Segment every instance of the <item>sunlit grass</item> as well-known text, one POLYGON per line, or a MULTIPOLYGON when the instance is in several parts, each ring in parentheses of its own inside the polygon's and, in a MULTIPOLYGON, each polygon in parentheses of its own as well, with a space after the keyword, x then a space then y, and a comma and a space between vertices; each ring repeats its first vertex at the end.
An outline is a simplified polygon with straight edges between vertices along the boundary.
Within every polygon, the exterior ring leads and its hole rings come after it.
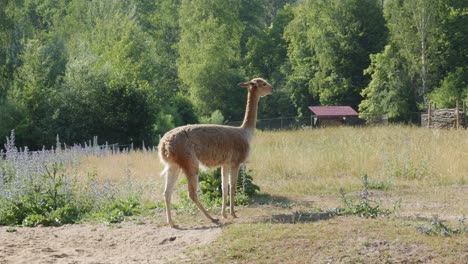
MULTIPOLYGON (((468 213, 466 202, 468 198, 468 130, 431 130, 424 128, 399 126, 354 128, 349 127, 287 131, 256 131, 251 160, 246 166, 254 171, 254 183, 260 186, 262 195, 257 198, 262 203, 239 209, 239 218, 223 228, 223 235, 210 245, 194 249, 196 254, 191 255, 193 262, 215 263, 224 262, 248 263, 315 262, 376 263, 408 261, 412 262, 459 263, 467 257, 466 249, 468 232, 447 237, 422 235, 416 227, 429 224, 430 218, 437 215, 452 227, 468 213), (365 220, 355 216, 339 216, 297 224, 279 222, 276 220, 293 215, 295 211, 311 212, 332 209, 342 206, 339 193, 341 188, 350 196, 358 196, 363 186, 362 177, 366 174, 372 184, 370 197, 390 210, 396 201, 401 201, 401 206, 389 217, 365 220)), ((155 152, 131 152, 127 154, 83 158, 78 169, 83 177, 92 172, 100 179, 117 183, 132 179, 143 184, 142 195, 148 200, 161 203, 164 179, 159 176, 162 167, 155 152)), ((197 211, 174 210, 177 222, 184 226, 205 225, 207 220, 197 211)), ((161 206, 154 217, 159 223, 164 222, 164 210, 161 206)), ((175 194, 174 204, 179 200, 175 194)), ((179 192, 186 188, 179 186, 179 192)))
MULTIPOLYGON (((294 199, 309 195, 336 194, 340 188, 350 191, 360 190, 362 176, 367 175, 373 181, 388 183, 392 188, 417 187, 429 187, 453 185, 464 185, 468 183, 468 130, 430 130, 425 128, 402 126, 389 126, 387 127, 370 127, 356 128, 348 127, 286 131, 257 131, 253 144, 251 159, 247 166, 254 170, 254 182, 260 186, 262 193, 294 199)), ((159 175, 162 169, 156 152, 132 152, 101 157, 87 157, 83 159, 79 168, 80 174, 95 173, 100 179, 118 182, 130 178, 151 186, 151 193, 144 194, 152 199, 160 200, 165 180, 159 175)))
POLYGON ((81 177, 86 178, 88 174, 94 174, 100 181, 109 181, 118 184, 128 181, 138 182, 142 186, 144 193, 142 193, 143 198, 154 201, 162 200, 162 192, 164 184, 164 178, 159 176, 163 167, 159 161, 157 152, 150 152, 132 151, 130 152, 98 157, 96 156, 87 156, 82 159, 78 168, 78 173, 81 177))
POLYGON ((290 131, 263 132, 257 133, 254 143, 254 149, 251 163, 247 165, 255 170, 257 176, 255 180, 262 187, 262 191, 270 194, 297 197, 305 195, 325 193, 335 193, 339 188, 356 189, 360 186, 361 177, 366 174, 373 180, 387 180, 401 186, 410 185, 430 186, 439 185, 462 184, 468 183, 468 132, 464 130, 457 131, 441 130, 430 130, 423 128, 398 126, 376 127, 354 128, 348 127, 290 131))
POLYGON ((210 263, 230 262, 241 263, 394 263, 398 262, 409 263, 463 263, 467 256, 465 252, 467 235, 456 236, 441 243, 441 237, 431 237, 418 234, 417 230, 410 225, 391 219, 384 221, 380 219, 361 221, 351 218, 333 218, 333 219, 302 224, 246 224, 229 226, 223 236, 213 243, 203 248, 203 262, 210 263))
MULTIPOLYGON (((402 204, 403 213, 408 210, 424 211, 424 206, 432 208, 434 213, 447 214, 445 203, 451 203, 450 215, 461 215, 467 210, 463 196, 453 194, 453 189, 444 186, 460 186, 462 193, 468 182, 468 130, 430 130, 425 128, 402 126, 389 126, 387 127, 370 127, 356 128, 348 127, 286 131, 257 131, 254 141, 251 162, 246 165, 254 171, 254 182, 261 187, 261 193, 276 197, 283 197, 290 200, 301 200, 319 196, 335 197, 339 202, 339 191, 342 187, 345 192, 358 192, 362 187, 362 177, 366 174, 371 182, 385 185, 385 192, 394 196, 393 202, 401 196, 412 197, 419 202, 403 199, 402 204)), ((100 180, 107 180, 119 184, 129 179, 140 183, 143 191, 142 196, 148 201, 161 202, 164 183, 164 178, 159 175, 162 169, 156 152, 132 152, 99 157, 89 156, 82 160, 78 169, 84 179, 88 173, 94 173, 100 180)), ((337 205, 330 199, 317 199, 321 201, 317 206, 324 208, 337 205)), ((180 186, 177 191, 184 192, 185 186, 180 186)), ((179 201, 176 193, 174 202, 179 201)))

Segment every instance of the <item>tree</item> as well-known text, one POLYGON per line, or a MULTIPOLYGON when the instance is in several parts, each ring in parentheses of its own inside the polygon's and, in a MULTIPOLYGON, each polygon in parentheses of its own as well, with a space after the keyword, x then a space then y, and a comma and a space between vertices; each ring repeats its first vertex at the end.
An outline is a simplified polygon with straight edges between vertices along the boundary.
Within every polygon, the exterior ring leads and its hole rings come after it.
POLYGON ((5 99, 8 91, 11 87, 13 82, 15 69, 20 63, 20 55, 22 48, 20 41, 22 37, 22 32, 18 29, 22 27, 23 22, 19 7, 18 8, 19 3, 16 1, 0 0, 0 78, 0 98, 5 99))
POLYGON ((468 100, 468 68, 459 67, 452 72, 448 73, 446 77, 441 81, 441 85, 434 90, 429 96, 429 99, 433 102, 435 102, 437 106, 445 108, 453 108, 456 104, 458 100, 461 104, 462 100, 468 100))
POLYGON ((63 40, 57 35, 44 34, 35 39, 29 40, 21 57, 23 62, 22 66, 17 69, 14 88, 9 92, 11 100, 22 110, 25 118, 20 121, 16 130, 18 137, 22 139, 26 143, 33 146, 35 142, 41 142, 41 144, 46 144, 53 143, 53 137, 49 137, 54 134, 54 126, 52 122, 56 115, 57 103, 56 98, 58 87, 60 86, 65 69, 66 61, 66 49, 63 40))
POLYGON ((400 55, 397 48, 393 45, 387 45, 382 53, 370 55, 371 61, 369 68, 365 70, 365 74, 370 75, 372 79, 367 87, 363 89, 361 95, 365 98, 359 106, 359 113, 360 117, 370 122, 378 121, 382 115, 387 115, 389 119, 398 120, 407 120, 410 112, 415 110, 415 93, 411 89, 411 80, 407 74, 407 70, 408 64, 403 56, 400 55))
POLYGON ((117 2, 111 0, 95 1, 77 7, 87 9, 85 23, 87 30, 75 34, 70 44, 74 47, 70 51, 70 60, 67 66, 62 95, 67 102, 58 110, 57 122, 61 131, 65 134, 65 139, 73 142, 85 140, 94 136, 113 142, 139 142, 144 141, 151 144, 153 139, 152 128, 155 121, 157 109, 156 98, 157 94, 156 80, 152 79, 152 72, 157 64, 147 52, 154 50, 151 39, 142 29, 136 17, 134 6, 131 2, 117 2))
POLYGON ((243 78, 239 69, 240 57, 240 40, 243 28, 238 16, 240 5, 238 1, 231 0, 227 1, 201 0, 191 1, 186 0, 181 2, 179 17, 180 27, 180 40, 178 46, 180 56, 177 61, 179 77, 188 90, 191 99, 198 113, 207 116, 216 110, 221 110, 224 116, 231 120, 240 118, 242 114, 238 107, 243 104, 239 101, 241 89, 236 86, 243 78))
POLYGON ((385 9, 385 15, 390 34, 389 45, 384 52, 372 57, 372 65, 365 71, 372 76, 372 80, 362 94, 366 99, 360 104, 361 116, 369 121, 382 113, 399 120, 409 121, 410 112, 415 112, 424 108, 428 99, 435 101, 440 105, 454 107, 455 101, 463 98, 467 81, 466 58, 468 58, 468 45, 462 38, 463 32, 468 33, 465 25, 468 21, 466 10, 467 6, 455 1, 444 0, 408 1, 394 0, 387 3, 385 9))
MULTIPOLYGON (((370 62, 369 55, 382 49, 386 39, 385 21, 383 17, 380 4, 373 0, 328 1, 322 0, 305 0, 295 8, 293 21, 289 24, 285 33, 290 45, 288 50, 293 72, 291 76, 290 83, 301 87, 292 88, 302 90, 304 86, 308 88, 309 96, 303 92, 296 93, 296 100, 310 96, 324 105, 334 105, 343 104, 355 107, 361 102, 360 91, 367 85, 369 78, 363 75, 363 70, 367 68, 370 62)), ((299 107, 305 108, 306 104, 299 107)))
POLYGON ((260 111, 259 115, 268 117, 289 116, 296 114, 293 104, 289 95, 289 90, 286 84, 286 77, 288 74, 289 65, 287 53, 287 43, 283 36, 285 28, 293 17, 293 9, 291 5, 287 4, 282 8, 275 11, 276 15, 269 26, 265 25, 263 29, 255 35, 250 37, 246 45, 248 51, 244 58, 243 63, 247 76, 260 76, 268 80, 275 88, 275 92, 264 101, 259 107, 260 111))
POLYGON ((468 67, 467 63, 468 59, 468 43, 465 37, 468 33, 468 27, 465 26, 468 24, 468 3, 465 1, 454 1, 440 0, 440 7, 438 25, 439 28, 437 52, 438 56, 438 69, 444 76, 440 82, 439 86, 435 88, 433 92, 429 95, 429 99, 438 105, 444 107, 454 107, 457 100, 460 101, 468 99, 468 67))
POLYGON ((417 102, 425 104, 427 94, 431 91, 438 77, 436 72, 437 66, 437 31, 438 11, 439 9, 438 0, 420 0, 408 1, 396 0, 389 2, 386 6, 386 18, 388 22, 388 27, 391 33, 391 41, 399 47, 400 51, 409 63, 409 75, 419 78, 415 88, 417 98, 417 102))

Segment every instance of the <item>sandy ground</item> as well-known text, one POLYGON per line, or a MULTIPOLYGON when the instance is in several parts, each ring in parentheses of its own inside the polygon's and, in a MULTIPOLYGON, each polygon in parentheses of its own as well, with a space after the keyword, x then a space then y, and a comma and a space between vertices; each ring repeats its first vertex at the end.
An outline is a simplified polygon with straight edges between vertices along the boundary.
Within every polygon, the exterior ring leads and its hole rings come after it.
POLYGON ((15 228, 16 232, 7 232, 8 227, 0 227, 0 263, 96 263, 161 263, 184 262, 189 261, 188 256, 183 252, 190 248, 193 249, 200 245, 209 243, 221 234, 222 228, 218 226, 202 226, 178 230, 151 224, 137 224, 129 222, 116 225, 92 224, 80 224, 57 227, 15 228))

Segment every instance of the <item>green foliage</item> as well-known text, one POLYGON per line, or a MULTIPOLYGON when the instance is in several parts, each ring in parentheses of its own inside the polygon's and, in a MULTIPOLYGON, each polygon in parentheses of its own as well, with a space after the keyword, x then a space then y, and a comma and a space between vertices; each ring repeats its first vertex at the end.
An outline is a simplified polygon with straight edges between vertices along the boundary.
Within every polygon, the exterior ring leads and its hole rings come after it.
POLYGON ((199 173, 199 187, 200 195, 208 198, 208 200, 218 202, 219 203, 222 198, 222 191, 221 186, 222 182, 221 175, 221 169, 218 168, 210 171, 206 171, 199 173))
POLYGON ((404 119, 409 112, 417 110, 413 108, 415 104, 414 97, 414 92, 407 88, 411 86, 411 79, 408 75, 407 70, 407 64, 394 45, 387 45, 382 53, 374 54, 370 55, 371 63, 364 73, 373 77, 367 87, 362 90, 361 95, 365 98, 359 106, 360 117, 364 119, 369 123, 379 120, 382 115, 386 115, 391 119, 404 119))
POLYGON ((386 216, 394 212, 400 204, 395 204, 393 210, 382 208, 380 204, 374 201, 369 198, 369 180, 367 175, 364 175, 362 179, 364 185, 362 190, 360 199, 357 201, 349 197, 347 197, 343 189, 340 189, 340 194, 344 207, 342 208, 338 208, 332 212, 337 215, 355 215, 360 217, 371 218, 376 218, 380 216, 386 216))
POLYGON ((238 17, 239 7, 239 1, 227 1, 198 0, 194 1, 182 1, 179 12, 180 40, 178 44, 179 56, 177 61, 179 77, 188 88, 193 102, 198 112, 205 116, 218 109, 224 113, 230 118, 238 112, 230 110, 225 102, 239 99, 240 89, 235 86, 243 79, 238 67, 240 60, 240 40, 243 27, 238 17))
MULTIPOLYGON (((341 104, 357 106, 360 100, 359 92, 368 82, 368 78, 362 74, 363 70, 369 66, 369 54, 380 51, 383 47, 386 36, 382 11, 376 0, 335 1, 311 0, 302 2, 294 9, 294 18, 287 27, 285 34, 290 44, 289 54, 293 72, 291 82, 296 83, 292 80, 304 80, 300 83, 308 88, 310 94, 316 96, 322 105, 337 105, 341 104)), ((303 108, 305 108, 304 102, 299 101, 303 108)))
POLYGON ((81 181, 77 181, 76 169, 77 161, 82 155, 86 155, 87 150, 76 147, 72 149, 59 149, 60 143, 57 150, 33 152, 18 150, 15 146, 15 136, 13 131, 5 146, 6 150, 4 157, 0 158, 0 225, 20 225, 33 227, 38 225, 51 226, 56 226, 75 223, 86 217, 97 218, 110 223, 120 222, 129 216, 138 215, 150 209, 141 206, 141 189, 137 182, 131 179, 129 174, 124 189, 120 189, 109 181, 99 183, 96 172, 92 172, 81 181))
MULTIPOLYGON (((222 200, 222 191, 221 187, 222 185, 221 168, 207 171, 201 171, 199 174, 199 183, 200 197, 201 201, 209 206, 217 206, 221 204, 222 200)), ((251 203, 251 198, 256 192, 260 190, 259 186, 253 183, 253 171, 250 169, 241 169, 238 176, 235 200, 236 205, 246 205, 251 203)), ((180 194, 183 204, 191 204, 191 202, 188 198, 188 193, 185 191, 180 194)), ((180 184, 186 184, 185 178, 180 184)))
MULTIPOLYGON (((287 53, 288 45, 283 36, 285 28, 293 18, 293 7, 287 3, 284 7, 277 7, 276 15, 272 19, 271 25, 266 27, 262 30, 258 30, 247 40, 246 45, 247 51, 242 63, 247 76, 261 76, 274 85, 274 93, 270 96, 264 99, 263 103, 259 105, 259 115, 264 117, 293 116, 297 113, 291 98, 287 84, 287 77, 289 73, 289 65, 287 53)), ((260 17, 261 15, 257 13, 255 14, 260 17)))
MULTIPOLYGON (((153 125, 153 133, 159 137, 161 135, 173 128, 177 126, 188 124, 194 124, 199 122, 197 117, 194 112, 194 106, 188 98, 180 93, 178 93, 173 99, 171 104, 162 108, 157 114, 155 123, 153 125)), ((154 140, 155 143, 159 140, 154 140)))
POLYGON ((76 207, 70 206, 64 206, 52 211, 48 212, 44 214, 30 214, 25 217, 22 222, 22 226, 33 227, 40 225, 47 226, 60 226, 66 224, 71 224, 75 223, 79 220, 81 216, 80 217, 81 212, 78 211, 76 207))
POLYGON ((86 1, 82 0, 66 1, 40 1, 30 0, 22 4, 7 4, 8 17, 2 17, 0 29, 1 40, 0 57, 2 64, 0 78, 2 85, 1 100, 9 96, 8 103, 21 112, 16 120, 3 123, 6 131, 16 127, 19 142, 34 147, 52 144, 57 133, 66 142, 79 142, 96 135, 114 142, 144 141, 151 144, 154 137, 151 128, 156 122, 160 109, 169 105, 177 87, 178 81, 175 63, 177 56, 173 45, 177 42, 177 12, 173 12, 178 6, 172 1, 86 1), (18 26, 6 27, 13 22, 18 26), (153 24, 158 24, 158 29, 154 30, 153 24), (136 3, 142 9, 135 9, 136 3), (17 33, 9 30, 14 27, 17 33))
POLYGON ((310 0, 226 1, 204 0, 130 0, 126 1, 104 0, 34 0, 14 1, 0 0, 0 146, 11 129, 16 129, 19 143, 34 148, 53 144, 57 133, 68 145, 97 136, 111 142, 156 144, 159 135, 176 126, 197 122, 218 110, 227 121, 241 121, 245 105, 245 89, 237 88, 237 83, 259 76, 268 79, 275 89, 273 95, 264 99, 259 108, 259 117, 302 116, 311 114, 307 106, 315 104, 347 104, 361 109, 361 116, 370 122, 385 113, 391 120, 405 121, 430 99, 443 106, 453 104, 453 99, 466 99, 466 61, 468 49, 466 4, 461 1, 435 0, 385 1, 385 8, 380 8, 383 1, 367 0, 310 0))
POLYGON ((24 109, 21 108, 16 104, 7 98, 3 98, 2 99, 0 95, 0 120, 3 120, 0 124, 0 135, 8 135, 10 132, 12 127, 16 127, 21 121, 24 117, 24 109))
POLYGON ((208 119, 207 117, 201 117, 201 123, 208 124, 223 124, 224 122, 224 117, 221 111, 219 110, 215 110, 208 119))
POLYGON ((114 201, 102 208, 98 212, 91 214, 92 217, 108 223, 119 223, 124 221, 126 217, 137 215, 141 214, 143 210, 139 198, 135 197, 129 197, 125 199, 119 199, 114 201))
MULTIPOLYGON (((54 163, 49 167, 45 168, 46 172, 42 175, 34 176, 37 179, 32 178, 33 181, 29 189, 22 193, 19 200, 14 200, 6 199, 1 201, 0 208, 0 224, 7 225, 11 225, 22 224, 26 226, 35 226, 40 224, 45 226, 54 225, 59 225, 73 223, 80 219, 82 212, 85 208, 81 208, 73 201, 73 197, 66 191, 65 178, 66 176, 60 172, 62 168, 60 164, 54 163)), ((13 174, 9 180, 6 178, 8 184, 14 184, 15 178, 13 174)))
POLYGON ((462 100, 468 99, 468 70, 461 68, 457 68, 455 72, 451 72, 441 81, 441 86, 437 88, 429 95, 429 99, 434 102, 435 102, 438 107, 447 108, 453 108, 456 104, 457 100, 461 104, 462 100))
POLYGON ((407 61, 407 74, 412 77, 414 82, 412 87, 415 92, 418 102, 423 102, 438 78, 437 67, 440 59, 436 52, 439 44, 437 41, 439 32, 438 25, 440 22, 439 12, 441 7, 438 0, 417 0, 413 1, 391 1, 386 7, 386 17, 391 34, 390 42, 397 45, 401 54, 407 61))

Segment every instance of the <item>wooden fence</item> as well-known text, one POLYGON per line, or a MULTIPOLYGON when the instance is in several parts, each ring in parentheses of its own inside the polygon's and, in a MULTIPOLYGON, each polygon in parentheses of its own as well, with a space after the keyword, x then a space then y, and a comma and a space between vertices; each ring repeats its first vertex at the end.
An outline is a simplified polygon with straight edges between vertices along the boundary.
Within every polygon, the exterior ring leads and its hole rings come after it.
POLYGON ((466 104, 464 101, 461 108, 461 110, 458 100, 455 108, 437 109, 436 105, 431 103, 429 105, 427 114, 422 114, 422 125, 426 126, 429 128, 447 128, 456 129, 465 128, 467 124, 466 123, 466 104))

